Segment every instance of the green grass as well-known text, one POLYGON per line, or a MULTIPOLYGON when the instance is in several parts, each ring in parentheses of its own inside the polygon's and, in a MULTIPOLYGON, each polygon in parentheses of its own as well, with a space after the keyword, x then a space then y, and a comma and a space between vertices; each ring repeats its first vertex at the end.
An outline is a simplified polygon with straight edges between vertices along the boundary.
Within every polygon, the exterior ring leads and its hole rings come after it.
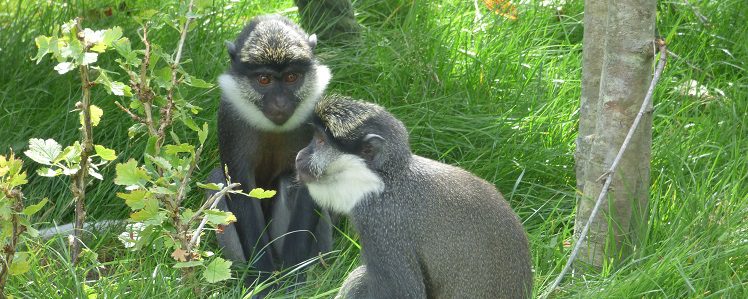
MULTIPOLYGON (((582 5, 576 0, 561 11, 532 5, 521 6, 518 20, 510 21, 483 10, 484 19, 476 25, 471 0, 411 5, 394 13, 380 10, 391 6, 357 1, 357 14, 364 27, 361 43, 342 48, 320 47, 320 55, 333 69, 334 79, 329 90, 382 104, 404 121, 411 133, 412 149, 418 154, 463 167, 496 184, 522 219, 530 238, 538 294, 550 283, 566 261, 570 248, 564 245, 572 236, 575 199, 573 157, 580 92, 581 63, 582 5)), ((633 261, 618 269, 576 279, 568 278, 554 297, 624 298, 633 297, 681 298, 742 298, 748 296, 748 85, 748 5, 743 1, 690 1, 710 22, 702 23, 691 8, 680 1, 659 2, 658 29, 678 59, 671 58, 655 93, 649 236, 633 261), (708 87, 712 98, 680 95, 676 87, 692 79, 708 87)), ((24 150, 29 137, 54 138, 66 145, 77 138, 76 116, 68 112, 81 95, 75 75, 58 76, 49 60, 36 65, 29 59, 35 54, 34 37, 49 32, 72 17, 116 5, 104 2, 73 1, 67 5, 49 4, 54 1, 0 1, 0 137, 0 149, 24 150)), ((19 297, 84 297, 84 284, 102 295, 130 297, 189 297, 195 295, 181 285, 168 253, 124 251, 112 234, 103 234, 88 243, 104 267, 89 266, 84 270, 71 268, 61 240, 28 244, 34 253, 32 271, 9 281, 8 294, 19 297)), ((296 19, 291 0, 268 5, 266 0, 230 4, 219 0, 188 36, 185 52, 188 73, 212 81, 224 70, 227 59, 222 41, 233 38, 250 16, 280 11, 296 19)), ((280 291, 277 297, 330 298, 345 276, 358 262, 358 247, 346 237, 337 238, 336 251, 309 271, 309 281, 292 292, 280 291)), ((145 141, 127 139, 128 118, 115 108, 109 95, 94 92, 94 102, 105 109, 104 123, 95 129, 95 139, 126 157, 136 156, 145 141)), ((54 203, 38 220, 64 222, 72 219, 72 206, 66 180, 32 177, 25 191, 31 201, 48 196, 54 203)), ((88 212, 91 219, 126 218, 128 208, 113 194, 121 189, 111 183, 113 166, 103 172, 108 179, 89 189, 88 212)), ((121 25, 130 39, 136 41, 137 24, 123 12, 116 12, 110 17, 90 15, 86 24, 94 29, 121 25)), ((220 92, 215 89, 186 96, 205 109, 200 116, 213 125, 220 92)), ((235 297, 245 293, 237 279, 219 285, 205 285, 205 295, 235 297)), ((198 177, 202 179, 217 161, 216 138, 212 133, 198 177)), ((154 35, 155 42, 165 47, 176 44, 177 35, 167 28, 154 35)), ((147 1, 127 1, 131 13, 155 7, 147 1)), ((194 205, 202 195, 193 194, 194 205)))

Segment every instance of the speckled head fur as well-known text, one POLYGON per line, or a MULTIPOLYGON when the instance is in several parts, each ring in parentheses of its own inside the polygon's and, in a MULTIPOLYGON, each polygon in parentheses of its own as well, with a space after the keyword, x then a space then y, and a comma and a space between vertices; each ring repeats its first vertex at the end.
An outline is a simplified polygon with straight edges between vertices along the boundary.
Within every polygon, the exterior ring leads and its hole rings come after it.
POLYGON ((290 20, 280 15, 262 15, 254 18, 239 35, 232 54, 234 59, 244 63, 263 65, 282 65, 294 62, 312 62, 314 56, 312 51, 316 44, 316 35, 309 36, 296 24, 290 20))
POLYGON ((335 138, 339 138, 349 135, 354 130, 361 126, 369 119, 374 116, 383 113, 384 109, 378 105, 361 101, 352 100, 338 95, 332 95, 322 99, 317 105, 314 112, 318 117, 324 127, 328 129, 335 138))

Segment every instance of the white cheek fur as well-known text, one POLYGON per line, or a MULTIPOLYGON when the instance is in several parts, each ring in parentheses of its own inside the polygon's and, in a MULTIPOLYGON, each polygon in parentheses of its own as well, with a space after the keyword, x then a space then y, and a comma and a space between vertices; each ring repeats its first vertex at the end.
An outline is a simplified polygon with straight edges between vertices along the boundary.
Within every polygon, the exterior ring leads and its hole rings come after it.
POLYGON ((344 154, 332 163, 330 163, 318 180, 307 184, 308 189, 312 198, 321 206, 339 213, 348 214, 363 199, 368 195, 377 195, 384 191, 385 186, 381 178, 367 167, 363 159, 357 156, 348 154, 344 154))
POLYGON ((331 78, 331 73, 328 67, 321 65, 316 65, 314 71, 309 73, 307 79, 301 89, 305 91, 301 104, 297 107, 292 116, 282 125, 278 125, 269 120, 256 105, 251 103, 259 101, 260 95, 252 89, 246 91, 241 88, 239 83, 231 75, 225 74, 219 76, 218 81, 224 97, 246 122, 259 129, 272 132, 284 132, 292 130, 300 126, 308 117, 312 113, 315 106, 328 84, 331 78))

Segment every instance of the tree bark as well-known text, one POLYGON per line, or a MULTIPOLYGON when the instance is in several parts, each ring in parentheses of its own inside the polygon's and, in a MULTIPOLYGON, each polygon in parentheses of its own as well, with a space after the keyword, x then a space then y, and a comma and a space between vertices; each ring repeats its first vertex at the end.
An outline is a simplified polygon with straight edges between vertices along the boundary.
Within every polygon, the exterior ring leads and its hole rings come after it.
MULTIPOLYGON (((585 25, 584 51, 592 51, 584 55, 585 59, 594 59, 595 47, 587 43, 600 43, 594 37, 599 16, 605 15, 604 52, 599 77, 594 75, 596 63, 584 62, 582 105, 589 106, 580 108, 580 136, 577 141, 581 146, 577 153, 577 178, 582 197, 578 200, 575 227, 576 237, 588 220, 596 199, 602 188, 602 182, 598 180, 612 163, 643 101, 650 82, 654 49, 656 0, 608 0, 605 5, 591 1, 585 2, 585 22, 589 19, 591 23, 585 25), (599 94, 597 103, 592 102, 594 90, 588 90, 599 83, 599 94), (592 122, 595 130, 589 132, 592 122), (589 148, 589 153, 585 155, 583 151, 589 148)), ((616 263, 628 258, 646 234, 646 222, 648 217, 649 171, 650 167, 652 118, 648 113, 643 119, 622 159, 613 179, 607 200, 602 206, 603 215, 593 221, 589 233, 580 250, 579 258, 574 264, 576 270, 601 269, 605 263, 616 263)))
POLYGON ((299 9, 301 25, 310 33, 315 33, 321 42, 332 44, 340 44, 349 41, 358 37, 360 31, 360 27, 355 18, 353 7, 350 0, 293 0, 299 9))

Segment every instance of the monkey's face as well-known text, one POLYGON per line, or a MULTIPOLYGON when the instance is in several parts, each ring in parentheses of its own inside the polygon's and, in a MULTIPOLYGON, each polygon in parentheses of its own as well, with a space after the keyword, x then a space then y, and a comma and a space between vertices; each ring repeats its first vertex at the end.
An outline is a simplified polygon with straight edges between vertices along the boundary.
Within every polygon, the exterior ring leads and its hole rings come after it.
POLYGON ((263 66, 253 66, 242 68, 240 75, 245 84, 250 86, 249 93, 254 93, 254 97, 250 97, 258 100, 254 103, 249 103, 257 106, 265 117, 277 125, 283 125, 292 116, 303 99, 302 95, 300 91, 304 85, 307 76, 312 68, 310 65, 296 64, 287 64, 289 65, 278 68, 263 66))
POLYGON ((371 169, 371 163, 379 150, 382 140, 379 135, 370 134, 359 140, 352 142, 333 138, 324 128, 315 127, 315 134, 310 144, 298 153, 296 159, 296 169, 299 180, 306 185, 313 199, 321 206, 346 215, 363 198, 381 193, 385 187, 381 177, 371 169))
POLYGON ((307 120, 330 80, 331 75, 329 69, 316 61, 312 51, 316 44, 316 39, 314 35, 309 36, 289 20, 280 16, 262 16, 255 19, 246 26, 235 43, 227 42, 228 53, 231 59, 231 66, 227 72, 219 77, 219 83, 223 92, 223 96, 247 123, 264 130, 276 132, 290 131, 297 128, 307 120))

